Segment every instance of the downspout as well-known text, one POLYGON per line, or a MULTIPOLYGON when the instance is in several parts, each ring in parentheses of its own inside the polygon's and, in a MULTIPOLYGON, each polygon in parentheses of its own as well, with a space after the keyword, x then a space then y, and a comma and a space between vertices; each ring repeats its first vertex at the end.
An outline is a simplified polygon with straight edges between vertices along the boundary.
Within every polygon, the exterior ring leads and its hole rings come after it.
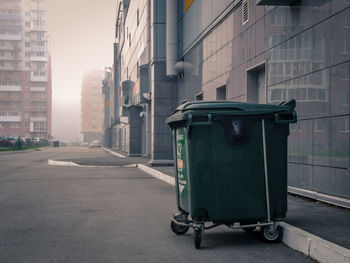
POLYGON ((147 63, 150 63, 151 61, 151 0, 148 0, 147 3, 147 63))
POLYGON ((170 77, 175 76, 177 75, 177 71, 175 67, 175 65, 177 61, 177 0, 166 0, 166 75, 170 77))

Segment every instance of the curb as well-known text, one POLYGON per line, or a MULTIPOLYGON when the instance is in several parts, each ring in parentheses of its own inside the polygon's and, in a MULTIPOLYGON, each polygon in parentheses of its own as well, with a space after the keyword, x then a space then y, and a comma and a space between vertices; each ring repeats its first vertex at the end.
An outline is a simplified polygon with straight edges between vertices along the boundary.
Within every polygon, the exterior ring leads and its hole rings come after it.
POLYGON ((350 200, 348 199, 328 195, 313 191, 298 188, 294 187, 288 186, 288 192, 294 194, 301 196, 302 196, 316 200, 333 205, 339 206, 345 208, 350 209, 350 200))
MULTIPOLYGON (((309 233, 301 229, 288 224, 284 222, 281 222, 280 225, 283 229, 283 236, 282 241, 289 247, 300 252, 321 263, 350 263, 350 250, 340 246, 309 233)), ((159 171, 144 165, 138 163, 138 168, 152 176, 172 185, 175 185, 175 178, 174 178, 159 171)))
POLYGON ((280 224, 283 229, 283 238, 282 240, 285 244, 293 249, 301 252, 315 260, 322 263, 350 263, 350 250, 323 239, 319 237, 309 233, 299 228, 290 225, 283 222, 280 224))
POLYGON ((174 186, 175 186, 175 180, 174 178, 159 171, 142 164, 138 164, 138 168, 143 171, 165 182, 174 186))
POLYGON ((116 156, 121 158, 125 158, 125 156, 121 154, 115 152, 106 148, 104 148, 102 149, 109 153, 116 156))
POLYGON ((60 161, 56 161, 51 159, 48 160, 48 165, 61 166, 75 166, 73 167, 81 166, 73 162, 60 161))
POLYGON ((61 161, 57 161, 50 159, 48 161, 48 165, 59 166, 79 167, 86 168, 134 168, 138 167, 138 164, 134 164, 115 166, 107 166, 89 165, 80 165, 73 162, 61 161))

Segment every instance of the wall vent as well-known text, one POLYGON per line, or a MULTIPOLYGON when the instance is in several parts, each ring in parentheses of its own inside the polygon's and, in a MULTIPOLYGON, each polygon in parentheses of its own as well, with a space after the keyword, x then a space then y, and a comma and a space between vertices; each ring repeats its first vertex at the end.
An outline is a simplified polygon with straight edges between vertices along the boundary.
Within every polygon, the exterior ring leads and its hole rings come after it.
POLYGON ((242 3, 242 23, 243 25, 247 23, 249 20, 249 0, 243 0, 242 3))

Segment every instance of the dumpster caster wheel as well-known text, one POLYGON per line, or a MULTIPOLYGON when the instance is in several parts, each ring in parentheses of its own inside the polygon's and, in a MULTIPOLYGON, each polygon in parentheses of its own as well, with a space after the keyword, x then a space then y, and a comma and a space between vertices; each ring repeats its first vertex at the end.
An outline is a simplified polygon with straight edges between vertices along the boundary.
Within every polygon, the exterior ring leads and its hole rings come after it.
POLYGON ((247 228, 243 228, 243 230, 249 233, 251 233, 257 228, 255 227, 245 227, 247 228))
POLYGON ((203 231, 202 228, 195 228, 194 231, 194 241, 195 247, 196 249, 200 249, 202 239, 202 235, 203 231))
POLYGON ((270 226, 266 226, 261 228, 260 235, 263 241, 270 243, 274 243, 279 242, 281 241, 283 232, 282 233, 282 229, 279 225, 274 231, 273 229, 272 231, 270 226))
POLYGON ((186 233, 189 229, 189 227, 188 226, 184 226, 174 223, 176 222, 171 221, 171 228, 174 233, 178 235, 181 235, 186 233))

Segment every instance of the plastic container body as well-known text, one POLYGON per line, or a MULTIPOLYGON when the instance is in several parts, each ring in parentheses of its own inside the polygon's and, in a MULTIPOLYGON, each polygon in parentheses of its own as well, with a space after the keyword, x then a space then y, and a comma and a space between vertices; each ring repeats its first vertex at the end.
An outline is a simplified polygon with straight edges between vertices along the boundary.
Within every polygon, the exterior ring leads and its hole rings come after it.
POLYGON ((176 191, 178 208, 182 213, 190 214, 193 220, 197 222, 203 222, 207 221, 230 224, 236 222, 247 224, 272 220, 280 220, 285 217, 287 210, 287 140, 289 133, 289 123, 296 122, 295 105, 293 101, 281 106, 214 101, 190 103, 180 106, 177 110, 167 121, 172 130, 175 154, 176 184, 176 191))

